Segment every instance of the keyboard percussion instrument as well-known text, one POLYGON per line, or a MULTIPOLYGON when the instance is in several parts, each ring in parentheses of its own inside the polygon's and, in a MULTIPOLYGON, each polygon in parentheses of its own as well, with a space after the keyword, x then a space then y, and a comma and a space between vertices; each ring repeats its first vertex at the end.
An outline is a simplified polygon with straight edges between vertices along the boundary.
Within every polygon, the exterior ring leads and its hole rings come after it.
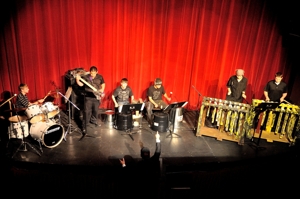
POLYGON ((256 108, 265 101, 258 99, 253 99, 251 105, 249 104, 234 102, 216 98, 207 97, 203 97, 202 105, 201 105, 198 119, 196 136, 201 136, 201 127, 205 125, 205 121, 209 121, 217 129, 221 132, 224 132, 238 141, 244 137, 251 138, 253 130, 256 128, 254 120, 259 116, 261 118, 260 123, 261 127, 265 124, 263 130, 268 133, 273 133, 278 136, 279 140, 285 137, 291 144, 294 144, 297 138, 296 133, 300 131, 300 122, 299 118, 300 112, 300 107, 285 101, 281 103, 274 109, 267 110, 259 113, 256 108))

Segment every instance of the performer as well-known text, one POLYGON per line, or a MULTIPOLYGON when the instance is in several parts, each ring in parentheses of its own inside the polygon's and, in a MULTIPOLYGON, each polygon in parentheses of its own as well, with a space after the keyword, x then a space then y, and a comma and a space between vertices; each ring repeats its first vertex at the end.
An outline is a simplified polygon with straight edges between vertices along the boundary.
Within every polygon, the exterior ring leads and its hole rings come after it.
POLYGON ((231 101, 237 102, 241 103, 243 100, 243 98, 246 99, 246 95, 245 93, 247 85, 247 78, 244 77, 244 70, 242 69, 237 69, 236 71, 236 75, 230 77, 227 83, 227 93, 226 100, 231 101))
POLYGON ((267 102, 271 101, 276 102, 280 102, 284 101, 287 95, 287 84, 284 82, 282 82, 283 76, 284 75, 280 72, 277 72, 275 75, 275 79, 268 82, 264 89, 264 95, 266 99, 267 102))
POLYGON ((32 103, 28 100, 27 94, 29 93, 29 88, 27 84, 23 83, 22 82, 19 86, 19 91, 21 92, 17 95, 16 108, 26 108, 30 106, 35 104, 36 105, 43 103, 44 100, 42 99, 36 101, 32 103))
POLYGON ((90 73, 86 75, 82 78, 86 83, 83 83, 80 76, 78 74, 76 77, 76 81, 79 86, 83 86, 85 85, 85 95, 84 114, 82 126, 82 130, 83 134, 86 134, 86 128, 87 122, 89 122, 93 124, 97 127, 97 126, 101 126, 97 121, 97 115, 101 97, 99 96, 104 93, 105 85, 104 78, 100 75, 98 74, 98 70, 96 66, 92 66, 91 68, 90 66, 90 73), (93 87, 99 92, 96 92, 89 86, 93 87), (90 86, 85 84, 88 83, 90 86))
POLYGON ((162 109, 166 107, 168 105, 163 101, 162 96, 164 96, 169 102, 171 99, 166 93, 164 88, 162 84, 162 80, 160 78, 156 78, 154 81, 154 85, 150 86, 148 89, 147 95, 149 100, 146 104, 147 114, 147 118, 149 123, 151 124, 151 116, 153 112, 153 107, 162 109))
POLYGON ((134 96, 132 90, 128 85, 128 79, 126 78, 122 78, 121 83, 121 85, 116 88, 113 93, 112 98, 112 99, 114 103, 116 108, 122 105, 126 105, 129 104, 134 102, 134 96))

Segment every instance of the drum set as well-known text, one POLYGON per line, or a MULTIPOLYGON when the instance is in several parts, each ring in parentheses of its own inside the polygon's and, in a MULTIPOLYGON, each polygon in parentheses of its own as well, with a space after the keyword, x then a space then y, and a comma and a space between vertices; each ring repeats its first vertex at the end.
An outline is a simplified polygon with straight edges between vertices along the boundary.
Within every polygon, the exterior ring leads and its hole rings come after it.
POLYGON ((54 105, 52 102, 45 102, 42 106, 36 105, 32 105, 27 108, 10 110, 16 112, 23 112, 26 114, 18 115, 18 114, 9 118, 10 124, 8 128, 8 133, 9 139, 13 138, 22 139, 27 137, 30 135, 34 140, 38 141, 41 149, 41 143, 48 148, 54 148, 60 144, 64 136, 64 129, 60 122, 60 114, 59 107, 54 105))

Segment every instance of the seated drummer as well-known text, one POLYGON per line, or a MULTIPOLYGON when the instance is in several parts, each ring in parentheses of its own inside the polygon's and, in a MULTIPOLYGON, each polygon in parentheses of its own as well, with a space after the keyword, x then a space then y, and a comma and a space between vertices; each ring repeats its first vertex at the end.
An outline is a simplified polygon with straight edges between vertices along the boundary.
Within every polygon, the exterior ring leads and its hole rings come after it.
POLYGON ((112 95, 112 99, 114 103, 115 107, 115 113, 119 112, 118 111, 118 107, 124 105, 130 104, 131 103, 129 102, 134 103, 134 96, 132 90, 128 85, 128 79, 126 78, 122 78, 120 85, 121 83, 121 85, 117 87, 114 91, 112 95))
POLYGON ((151 117, 153 113, 153 108, 159 109, 163 109, 168 106, 167 105, 163 100, 162 97, 163 96, 169 101, 171 100, 166 93, 163 84, 162 86, 162 81, 160 78, 156 78, 154 81, 154 85, 153 85, 148 88, 147 95, 149 100, 146 104, 147 116, 148 123, 151 124, 151 117))
POLYGON ((16 106, 15 108, 26 108, 32 105, 36 105, 43 103, 44 100, 42 99, 36 101, 32 103, 28 100, 27 94, 29 93, 29 88, 27 84, 21 83, 19 86, 19 92, 21 92, 17 95, 16 106))

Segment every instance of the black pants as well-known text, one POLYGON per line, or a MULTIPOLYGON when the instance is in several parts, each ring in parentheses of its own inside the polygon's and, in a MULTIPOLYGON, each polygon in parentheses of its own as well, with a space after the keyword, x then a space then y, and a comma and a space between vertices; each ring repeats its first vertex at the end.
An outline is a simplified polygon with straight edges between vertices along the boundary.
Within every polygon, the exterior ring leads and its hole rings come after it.
POLYGON ((100 103, 100 101, 95 98, 87 97, 85 99, 84 110, 83 125, 82 125, 84 129, 85 129, 88 122, 95 124, 97 124, 98 111, 100 103))

